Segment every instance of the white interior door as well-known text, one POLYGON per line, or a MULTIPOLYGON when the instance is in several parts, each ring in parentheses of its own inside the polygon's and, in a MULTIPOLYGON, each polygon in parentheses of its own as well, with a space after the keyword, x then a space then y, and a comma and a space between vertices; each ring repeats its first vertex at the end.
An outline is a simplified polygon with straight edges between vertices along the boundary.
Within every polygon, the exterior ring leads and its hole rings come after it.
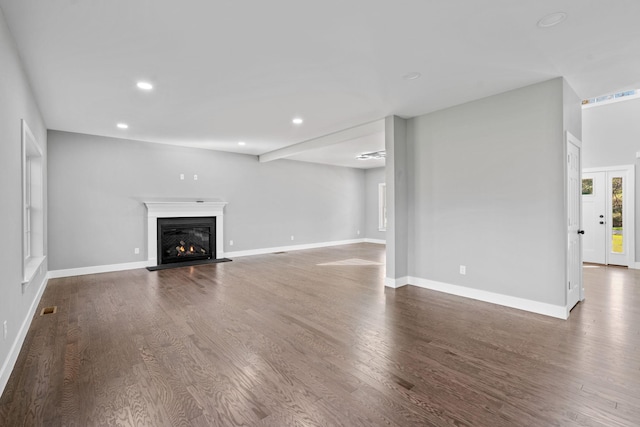
POLYGON ((582 186, 583 228, 586 234, 582 237, 583 251, 583 261, 593 263, 606 264, 606 232, 607 228, 606 221, 606 206, 605 202, 606 188, 606 176, 605 172, 588 172, 582 174, 582 186))
POLYGON ((581 235, 585 232, 580 228, 581 222, 581 166, 580 162, 581 156, 581 142, 567 132, 567 222, 568 226, 567 230, 568 236, 567 269, 567 308, 571 309, 583 298, 582 283, 582 258, 581 235))
POLYGON ((583 226, 586 233, 583 240, 583 261, 588 262, 628 266, 635 261, 634 208, 634 183, 635 175, 633 166, 622 166, 597 169, 591 169, 585 170, 582 176, 582 190, 583 226))

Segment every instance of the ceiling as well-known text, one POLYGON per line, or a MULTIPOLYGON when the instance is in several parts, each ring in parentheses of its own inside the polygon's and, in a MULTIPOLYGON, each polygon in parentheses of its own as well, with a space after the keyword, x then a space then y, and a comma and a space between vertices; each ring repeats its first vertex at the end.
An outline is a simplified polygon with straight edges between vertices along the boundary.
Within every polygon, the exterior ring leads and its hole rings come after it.
MULTIPOLYGON (((393 115, 412 117, 563 75, 582 99, 640 86, 640 24, 640 2, 636 0, 548 0, 526 1, 500 0, 377 0, 321 1, 287 0, 254 1, 232 0, 120 0, 98 1, 64 0, 0 0, 0 5, 17 44, 48 128, 59 130, 260 155, 393 115), (538 28, 538 19, 559 10, 568 14, 565 22, 554 27, 538 28), (155 89, 146 92, 135 88, 139 80, 151 82, 155 89), (415 71, 422 77, 411 81, 402 77, 415 71), (129 129, 117 129, 117 122, 127 122, 129 129), (301 125, 292 124, 294 116, 305 119, 301 125)), ((368 145, 360 138, 290 156, 299 160, 337 163, 335 156, 349 156, 368 145)), ((373 146, 380 147, 380 136, 367 138, 373 146)))

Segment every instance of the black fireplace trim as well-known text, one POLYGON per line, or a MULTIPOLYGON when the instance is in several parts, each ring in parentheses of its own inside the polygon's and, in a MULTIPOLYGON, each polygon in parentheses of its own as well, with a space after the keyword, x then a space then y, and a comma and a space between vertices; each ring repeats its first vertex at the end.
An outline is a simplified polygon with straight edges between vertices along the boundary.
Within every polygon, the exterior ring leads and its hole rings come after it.
POLYGON ((165 217, 161 218, 157 218, 157 237, 156 241, 157 253, 157 262, 158 266, 162 265, 181 264, 189 262, 215 260, 217 255, 216 250, 216 217, 165 217), (201 256, 188 257, 183 260, 173 261, 165 261, 163 255, 161 242, 163 230, 169 228, 188 227, 207 227, 210 229, 209 248, 209 254, 201 256))
POLYGON ((219 258, 217 259, 213 259, 190 261, 182 262, 178 262, 153 266, 146 267, 148 271, 154 271, 170 269, 201 265, 210 264, 214 264, 227 262, 231 262, 233 260, 226 258, 219 258))

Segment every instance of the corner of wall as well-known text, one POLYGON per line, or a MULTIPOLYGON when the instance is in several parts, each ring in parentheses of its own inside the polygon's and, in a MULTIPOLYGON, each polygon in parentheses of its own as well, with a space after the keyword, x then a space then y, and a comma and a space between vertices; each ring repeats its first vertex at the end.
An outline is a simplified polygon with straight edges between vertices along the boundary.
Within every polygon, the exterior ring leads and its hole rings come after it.
POLYGON ((37 284, 37 290, 28 310, 25 314, 25 316, 21 323, 21 326, 17 334, 5 359, 0 367, 0 396, 1 396, 7 384, 16 362, 34 316, 48 282, 47 273, 37 276, 37 281, 30 283, 29 288, 37 284))

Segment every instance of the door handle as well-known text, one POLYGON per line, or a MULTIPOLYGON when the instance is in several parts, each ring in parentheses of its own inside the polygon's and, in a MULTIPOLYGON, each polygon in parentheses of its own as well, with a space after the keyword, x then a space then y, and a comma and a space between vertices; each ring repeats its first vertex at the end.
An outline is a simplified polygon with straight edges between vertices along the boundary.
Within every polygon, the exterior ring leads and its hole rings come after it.
POLYGON ((585 231, 583 230, 578 230, 577 233, 580 234, 584 235, 585 233, 585 231))

